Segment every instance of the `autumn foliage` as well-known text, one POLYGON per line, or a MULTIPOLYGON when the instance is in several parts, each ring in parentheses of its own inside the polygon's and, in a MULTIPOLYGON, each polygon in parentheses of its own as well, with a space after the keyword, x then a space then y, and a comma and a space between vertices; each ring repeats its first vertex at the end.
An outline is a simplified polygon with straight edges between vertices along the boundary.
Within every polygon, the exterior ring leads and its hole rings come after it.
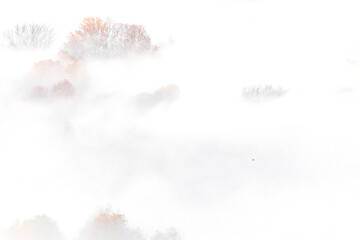
POLYGON ((80 25, 78 30, 70 34, 62 52, 63 55, 66 55, 71 58, 77 59, 93 57, 121 57, 148 52, 157 48, 152 46, 150 37, 146 32, 144 27, 140 25, 118 23, 111 20, 110 19, 104 20, 100 18, 89 17, 84 19, 80 25))
POLYGON ((64 75, 66 70, 64 66, 58 61, 55 61, 51 59, 45 59, 47 60, 42 60, 34 64, 33 68, 32 69, 32 74, 37 78, 42 78, 42 77, 46 78, 50 78, 55 77, 57 78, 64 75))
POLYGON ((51 90, 51 94, 56 97, 69 97, 74 95, 75 91, 73 86, 70 81, 69 81, 66 79, 63 80, 53 85, 52 89, 51 90))
POLYGON ((102 211, 89 222, 82 232, 81 237, 82 240, 112 240, 116 239, 137 240, 145 240, 141 233, 137 230, 129 228, 126 224, 125 220, 124 215, 107 211, 102 211))
POLYGON ((38 215, 31 219, 23 221, 18 221, 13 225, 9 229, 8 234, 10 240, 21 240, 25 239, 30 240, 58 240, 62 239, 62 236, 55 221, 45 215, 38 215))

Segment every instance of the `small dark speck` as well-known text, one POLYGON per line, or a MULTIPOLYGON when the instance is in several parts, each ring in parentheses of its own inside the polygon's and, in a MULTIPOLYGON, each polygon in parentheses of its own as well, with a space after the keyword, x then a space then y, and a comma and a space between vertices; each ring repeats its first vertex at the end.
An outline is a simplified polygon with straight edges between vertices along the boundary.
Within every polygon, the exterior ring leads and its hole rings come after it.
POLYGON ((255 161, 255 159, 252 159, 252 161, 255 161))

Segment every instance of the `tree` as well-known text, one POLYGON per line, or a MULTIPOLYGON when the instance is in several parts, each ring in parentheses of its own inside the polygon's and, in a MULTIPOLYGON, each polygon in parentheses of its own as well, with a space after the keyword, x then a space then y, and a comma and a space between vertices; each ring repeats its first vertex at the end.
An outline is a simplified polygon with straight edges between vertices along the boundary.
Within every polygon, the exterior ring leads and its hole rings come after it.
POLYGON ((3 35, 7 43, 11 47, 16 48, 20 48, 41 49, 48 48, 53 42, 55 37, 55 33, 53 29, 49 26, 44 24, 23 24, 21 25, 17 24, 11 29, 4 32, 3 31, 3 35))
POLYGON ((145 240, 141 233, 137 230, 132 229, 127 226, 125 221, 124 215, 112 212, 108 209, 101 212, 92 219, 86 226, 83 230, 81 236, 81 240, 112 240, 116 239, 133 240, 145 240))
POLYGON ((281 87, 274 87, 271 85, 255 85, 257 86, 246 87, 248 88, 243 88, 242 93, 242 97, 247 100, 257 102, 269 100, 281 97, 285 95, 287 91, 285 90, 281 87))
POLYGON ((56 223, 52 219, 45 215, 38 215, 31 219, 23 221, 18 221, 13 225, 9 228, 8 232, 10 240, 21 240, 25 239, 30 240, 58 240, 62 238, 61 234, 56 223))
POLYGON ((84 19, 80 25, 78 30, 70 34, 62 52, 64 54, 71 58, 80 59, 78 58, 99 57, 123 57, 132 54, 139 54, 148 52, 157 48, 152 46, 150 37, 146 32, 144 27, 140 25, 128 24, 124 24, 115 22, 110 19, 104 20, 100 18, 89 17, 84 19))

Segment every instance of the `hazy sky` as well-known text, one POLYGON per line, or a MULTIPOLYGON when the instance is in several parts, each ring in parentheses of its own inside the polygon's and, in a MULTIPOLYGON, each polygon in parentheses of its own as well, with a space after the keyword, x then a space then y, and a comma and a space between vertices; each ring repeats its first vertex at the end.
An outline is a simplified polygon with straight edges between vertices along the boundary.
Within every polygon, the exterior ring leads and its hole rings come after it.
POLYGON ((279 0, 171 1, 44 1, 36 0, 4 2, 0 12, 0 30, 4 31, 19 23, 48 23, 57 31, 56 40, 51 48, 45 51, 17 51, 7 48, 3 40, 0 49, 0 116, 0 224, 5 230, 18 219, 23 220, 39 214, 46 214, 55 220, 66 238, 73 240, 98 208, 111 205, 114 210, 125 214, 129 225, 141 229, 146 236, 151 236, 158 230, 174 227, 182 234, 184 240, 217 239, 358 239, 359 191, 359 103, 360 18, 358 1, 283 1, 279 0), (57 54, 69 33, 76 30, 83 18, 89 16, 110 17, 118 22, 142 24, 160 49, 155 55, 128 59, 92 60, 81 62, 71 80, 77 96, 63 101, 52 100, 36 101, 28 97, 32 88, 40 84, 50 86, 63 76, 56 71, 41 79, 34 71, 34 64, 40 60, 57 59, 57 54), (248 102, 241 97, 243 88, 258 84, 280 86, 287 91, 283 97, 258 103, 248 102), (155 94, 156 90, 170 84, 178 86, 181 95, 174 101, 165 101, 151 107, 147 105, 140 112, 135 103, 139 93, 155 94))

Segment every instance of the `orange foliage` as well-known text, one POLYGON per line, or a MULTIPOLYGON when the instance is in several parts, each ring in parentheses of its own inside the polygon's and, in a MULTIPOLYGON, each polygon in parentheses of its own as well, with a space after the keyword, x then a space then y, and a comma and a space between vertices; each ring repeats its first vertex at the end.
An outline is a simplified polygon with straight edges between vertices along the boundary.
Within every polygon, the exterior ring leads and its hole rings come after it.
MULTIPOLYGON (((90 33, 94 34, 95 33, 100 32, 105 34, 105 31, 107 23, 101 19, 97 17, 95 18, 93 17, 83 18, 83 22, 80 26, 80 30, 81 29, 83 33, 90 33)), ((81 34, 81 31, 77 31, 76 30, 77 35, 80 32, 81 34)))
POLYGON ((82 239, 86 240, 113 239, 119 239, 144 240, 142 233, 137 230, 127 227, 124 215, 120 214, 114 213, 108 210, 105 210, 93 218, 82 231, 82 239))

